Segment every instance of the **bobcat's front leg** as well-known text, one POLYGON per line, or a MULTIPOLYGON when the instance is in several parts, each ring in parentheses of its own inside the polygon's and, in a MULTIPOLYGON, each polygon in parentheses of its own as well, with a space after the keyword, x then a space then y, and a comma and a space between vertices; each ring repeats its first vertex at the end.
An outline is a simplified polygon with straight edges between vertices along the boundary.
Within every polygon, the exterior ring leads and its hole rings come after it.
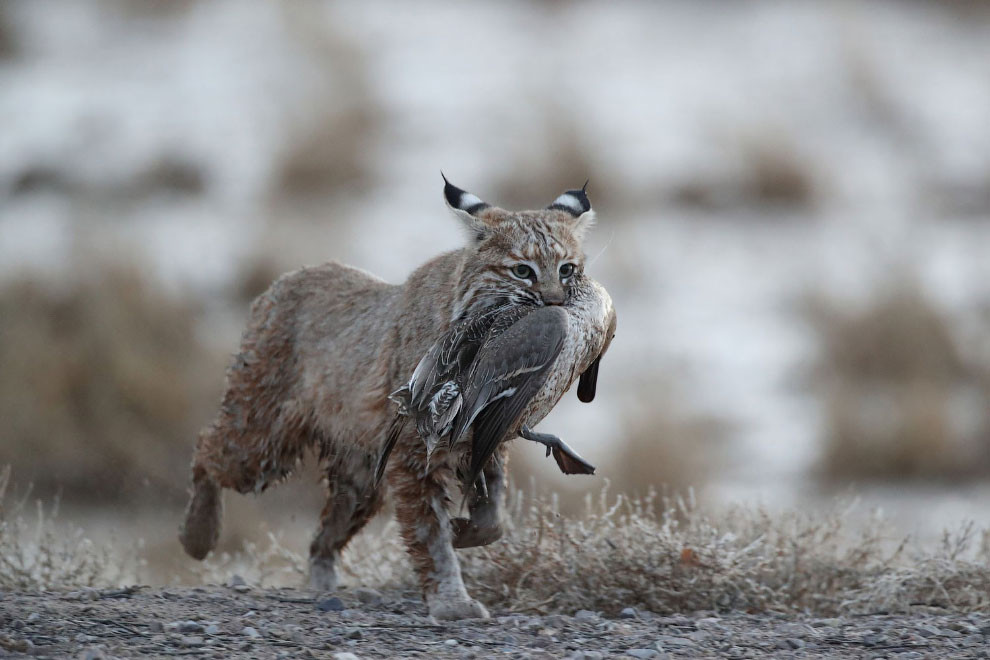
POLYGON ((487 489, 487 495, 474 486, 469 499, 470 518, 456 518, 451 521, 455 535, 453 543, 455 548, 466 548, 488 545, 500 539, 503 533, 501 523, 502 507, 505 496, 505 476, 507 456, 507 443, 502 443, 485 467, 483 473, 487 489))
POLYGON ((389 478, 395 494, 396 516, 401 528, 401 533, 421 582, 430 614, 438 619, 489 618, 485 607, 469 596, 463 582, 459 564, 453 548, 453 533, 446 505, 449 500, 442 478, 436 471, 422 477, 422 467, 414 465, 419 461, 399 460, 390 465, 389 478))

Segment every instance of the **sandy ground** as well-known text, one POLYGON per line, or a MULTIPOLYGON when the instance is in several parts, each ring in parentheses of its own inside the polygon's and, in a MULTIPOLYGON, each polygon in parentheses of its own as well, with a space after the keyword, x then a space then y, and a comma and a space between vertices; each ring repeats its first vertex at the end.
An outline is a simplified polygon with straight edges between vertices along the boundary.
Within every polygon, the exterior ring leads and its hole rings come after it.
POLYGON ((573 616, 494 612, 492 619, 442 623, 431 619, 414 591, 379 592, 368 589, 344 589, 334 596, 293 589, 263 590, 239 585, 176 589, 139 588, 48 593, 0 592, 0 657, 67 657, 88 658, 178 656, 276 658, 315 657, 339 659, 393 657, 464 658, 662 658, 666 657, 775 658, 839 657, 868 658, 989 658, 990 616, 960 615, 931 610, 907 615, 876 614, 856 617, 812 618, 765 614, 716 614, 709 611, 668 617, 626 609, 618 618, 608 618, 594 612, 578 611, 573 616))

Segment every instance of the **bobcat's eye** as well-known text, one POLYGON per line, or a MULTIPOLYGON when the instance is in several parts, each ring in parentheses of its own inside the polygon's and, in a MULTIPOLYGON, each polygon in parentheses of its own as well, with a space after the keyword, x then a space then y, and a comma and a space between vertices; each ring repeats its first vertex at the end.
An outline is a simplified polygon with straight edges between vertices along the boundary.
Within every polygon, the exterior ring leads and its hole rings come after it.
POLYGON ((520 263, 512 266, 511 271, 514 276, 523 280, 530 279, 533 275, 533 269, 526 264, 520 263))
POLYGON ((559 270, 560 278, 565 279, 571 277, 575 271, 575 265, 571 263, 565 263, 560 266, 559 270))

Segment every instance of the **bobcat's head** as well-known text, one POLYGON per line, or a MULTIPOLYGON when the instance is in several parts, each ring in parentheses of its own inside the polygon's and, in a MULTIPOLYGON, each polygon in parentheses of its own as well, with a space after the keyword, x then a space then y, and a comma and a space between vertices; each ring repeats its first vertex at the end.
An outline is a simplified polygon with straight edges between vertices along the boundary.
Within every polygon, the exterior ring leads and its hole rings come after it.
POLYGON ((564 304, 580 287, 584 279, 584 254, 582 245, 585 232, 593 224, 595 215, 586 193, 587 182, 583 188, 566 191, 543 210, 512 212, 489 205, 473 194, 458 188, 445 179, 444 197, 448 206, 467 229, 472 253, 465 265, 453 311, 453 320, 459 319, 466 313, 501 302, 540 306, 564 304))

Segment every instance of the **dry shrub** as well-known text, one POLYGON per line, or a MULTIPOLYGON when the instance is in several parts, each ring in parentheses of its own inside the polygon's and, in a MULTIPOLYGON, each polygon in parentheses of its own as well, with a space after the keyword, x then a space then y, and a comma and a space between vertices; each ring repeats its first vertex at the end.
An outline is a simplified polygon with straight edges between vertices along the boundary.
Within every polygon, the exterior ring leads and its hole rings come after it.
POLYGON ((700 172, 673 185, 671 192, 672 201, 682 206, 699 208, 708 211, 718 211, 743 207, 794 209, 807 209, 815 204, 818 186, 816 174, 808 158, 802 155, 795 144, 780 134, 771 132, 760 132, 741 136, 735 142, 725 163, 728 167, 708 172, 700 172))
MULTIPOLYGON (((459 553, 469 592, 499 612, 570 613, 584 608, 612 615, 629 606, 662 614, 704 610, 761 612, 768 611, 823 615, 902 611, 931 606, 962 612, 990 612, 990 555, 984 531, 982 544, 972 525, 945 536, 937 547, 926 551, 887 535, 885 522, 877 516, 861 529, 849 525, 850 506, 820 517, 795 514, 771 515, 762 510, 738 508, 719 513, 706 512, 689 499, 610 496, 606 488, 595 498, 587 495, 584 515, 571 517, 560 514, 556 497, 532 501, 517 491, 511 500, 506 537, 492 545, 459 553)), ((346 583, 411 588, 416 582, 395 525, 390 522, 377 531, 360 535, 344 552, 343 569, 346 583)), ((284 584, 282 578, 301 579, 305 560, 281 547, 281 539, 273 534, 266 545, 252 545, 239 554, 222 557, 210 567, 210 582, 224 581, 237 571, 264 585, 284 584)))
POLYGON ((953 333, 948 317, 929 301, 915 285, 903 282, 879 292, 861 309, 846 308, 819 296, 810 298, 805 312, 819 339, 820 353, 813 370, 813 383, 823 402, 825 429, 822 469, 828 479, 866 478, 885 479, 916 478, 952 479, 985 475, 990 467, 990 420, 987 413, 990 393, 985 374, 963 358, 963 348, 953 333))
POLYGON ((510 209, 542 208, 550 204, 564 190, 579 188, 588 180, 589 197, 597 211, 609 217, 619 217, 608 211, 625 198, 619 181, 605 172, 593 155, 594 149, 570 112, 553 101, 547 99, 534 102, 534 116, 539 128, 532 136, 528 134, 514 144, 500 161, 510 164, 495 177, 494 191, 490 199, 479 191, 480 196, 498 206, 510 209))
POLYGON ((16 57, 21 48, 11 16, 11 9, 6 3, 0 3, 0 60, 10 58, 16 57))
POLYGON ((58 503, 46 510, 41 501, 35 502, 35 513, 31 521, 27 516, 27 496, 15 501, 9 496, 11 469, 9 465, 0 470, 0 589, 19 590, 43 590, 59 588, 87 587, 117 584, 135 579, 137 569, 136 557, 130 552, 123 553, 108 546, 95 544, 77 527, 58 525, 58 503))
POLYGON ((622 413, 615 415, 616 425, 612 435, 595 440, 596 459, 586 455, 598 467, 594 477, 578 477, 560 474, 553 460, 545 457, 543 451, 522 440, 514 442, 509 464, 512 477, 516 484, 529 484, 529 493, 555 492, 561 512, 574 516, 583 511, 586 493, 599 489, 606 480, 612 483, 616 492, 628 496, 642 496, 651 491, 680 492, 703 487, 711 475, 718 472, 718 461, 722 453, 721 443, 726 434, 727 423, 720 419, 692 412, 682 407, 666 386, 659 383, 641 383, 630 389, 638 394, 627 402, 622 413))
POLYGON ((135 268, 113 267, 81 274, 58 291, 28 277, 8 284, 0 292, 0 410, 1 462, 9 463, 44 496, 62 489, 73 500, 140 498, 142 490, 150 497, 182 493, 194 434, 215 408, 223 373, 221 363, 204 349, 196 334, 194 308, 151 286, 135 268))
POLYGON ((286 143, 275 164, 274 204, 299 198, 303 201, 317 200, 343 188, 366 183, 373 172, 373 138, 380 129, 382 118, 381 106, 372 92, 364 54, 359 45, 334 28, 319 6, 305 3, 293 3, 283 7, 284 19, 297 44, 307 52, 317 72, 305 110, 288 125, 286 143))

